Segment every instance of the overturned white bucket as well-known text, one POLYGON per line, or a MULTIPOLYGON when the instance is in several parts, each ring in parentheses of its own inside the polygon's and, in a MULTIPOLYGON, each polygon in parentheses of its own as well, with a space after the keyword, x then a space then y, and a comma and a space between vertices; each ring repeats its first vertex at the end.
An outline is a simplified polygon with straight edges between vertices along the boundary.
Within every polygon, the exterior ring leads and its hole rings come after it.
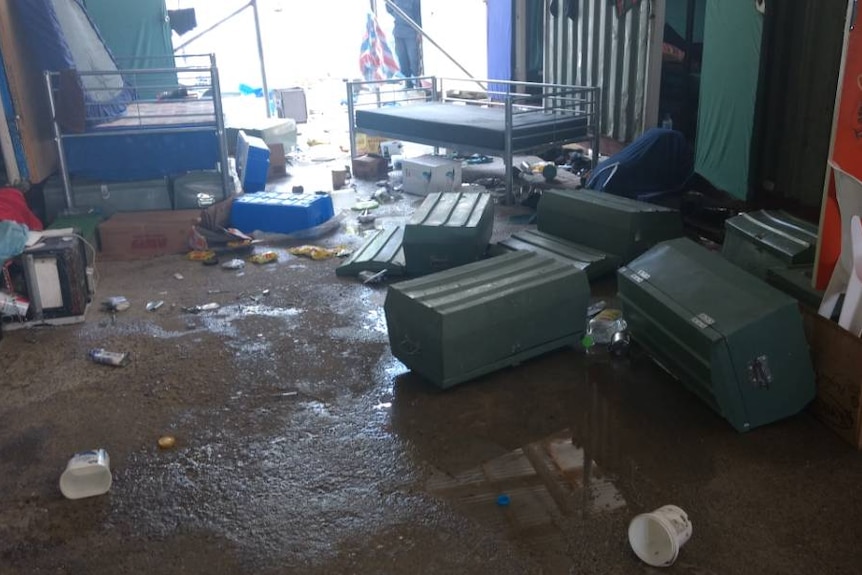
POLYGON ((638 515, 631 521, 628 531, 629 542, 636 555, 647 564, 658 567, 670 566, 674 563, 682 546, 688 541, 692 534, 692 524, 684 510, 674 505, 666 505, 652 512, 638 515))
POLYGON ((94 450, 76 453, 69 461, 65 470, 60 477, 60 490, 67 499, 77 499, 104 494, 109 491, 112 483, 112 477, 110 469, 110 458, 103 448, 94 450))

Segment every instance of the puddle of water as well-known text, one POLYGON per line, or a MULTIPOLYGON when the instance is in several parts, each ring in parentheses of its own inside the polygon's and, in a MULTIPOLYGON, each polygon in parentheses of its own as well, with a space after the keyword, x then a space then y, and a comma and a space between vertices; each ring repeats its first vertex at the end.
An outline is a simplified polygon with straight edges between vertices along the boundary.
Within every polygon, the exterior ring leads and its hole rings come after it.
POLYGON ((366 312, 362 327, 364 329, 371 330, 379 333, 388 335, 388 331, 386 321, 385 314, 382 309, 373 309, 366 312))
POLYGON ((468 513, 498 526, 514 535, 523 535, 541 526, 554 531, 556 519, 564 516, 589 515, 609 512, 626 507, 625 499, 614 483, 614 478, 603 471, 585 447, 575 445, 569 428, 453 475, 438 471, 426 482, 426 488, 431 494, 451 501, 468 513), (500 506, 496 498, 503 494, 509 497, 508 505, 500 506))

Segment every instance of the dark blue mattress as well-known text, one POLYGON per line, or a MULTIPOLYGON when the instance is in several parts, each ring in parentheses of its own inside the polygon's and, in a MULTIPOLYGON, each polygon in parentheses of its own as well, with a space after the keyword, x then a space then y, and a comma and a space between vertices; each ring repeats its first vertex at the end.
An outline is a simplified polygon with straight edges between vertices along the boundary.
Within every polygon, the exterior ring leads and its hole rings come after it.
MULTIPOLYGON (((505 151, 505 110, 500 107, 491 108, 451 103, 431 102, 406 106, 356 110, 355 116, 357 128, 361 131, 372 131, 409 141, 430 142, 500 151, 505 151)), ((588 115, 566 112, 529 111, 513 114, 513 151, 526 150, 555 142, 580 140, 588 134, 588 115)))

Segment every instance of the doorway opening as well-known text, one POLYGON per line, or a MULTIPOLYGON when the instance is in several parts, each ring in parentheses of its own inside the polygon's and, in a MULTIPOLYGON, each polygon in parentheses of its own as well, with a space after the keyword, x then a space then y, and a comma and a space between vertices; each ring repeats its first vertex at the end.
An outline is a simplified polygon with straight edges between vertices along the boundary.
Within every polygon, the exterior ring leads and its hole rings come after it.
POLYGON ((662 126, 670 126, 674 129, 683 133, 690 144, 694 145, 696 140, 701 67, 704 42, 704 28, 706 0, 666 0, 666 14, 663 38, 661 80, 659 103, 659 120, 662 126))

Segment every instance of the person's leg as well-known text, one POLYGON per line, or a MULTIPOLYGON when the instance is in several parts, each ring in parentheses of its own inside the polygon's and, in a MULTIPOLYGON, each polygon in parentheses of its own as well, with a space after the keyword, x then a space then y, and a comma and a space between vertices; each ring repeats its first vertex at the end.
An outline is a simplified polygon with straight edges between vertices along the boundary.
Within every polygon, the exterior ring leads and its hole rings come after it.
POLYGON ((407 81, 408 87, 412 87, 412 81, 409 80, 414 74, 412 69, 409 49, 410 39, 395 37, 395 48, 396 56, 398 60, 401 73, 408 79, 407 81))
POLYGON ((416 38, 411 38, 405 39, 406 48, 410 64, 410 69, 411 73, 410 76, 414 77, 421 76, 422 70, 420 59, 419 40, 417 36, 416 38))

